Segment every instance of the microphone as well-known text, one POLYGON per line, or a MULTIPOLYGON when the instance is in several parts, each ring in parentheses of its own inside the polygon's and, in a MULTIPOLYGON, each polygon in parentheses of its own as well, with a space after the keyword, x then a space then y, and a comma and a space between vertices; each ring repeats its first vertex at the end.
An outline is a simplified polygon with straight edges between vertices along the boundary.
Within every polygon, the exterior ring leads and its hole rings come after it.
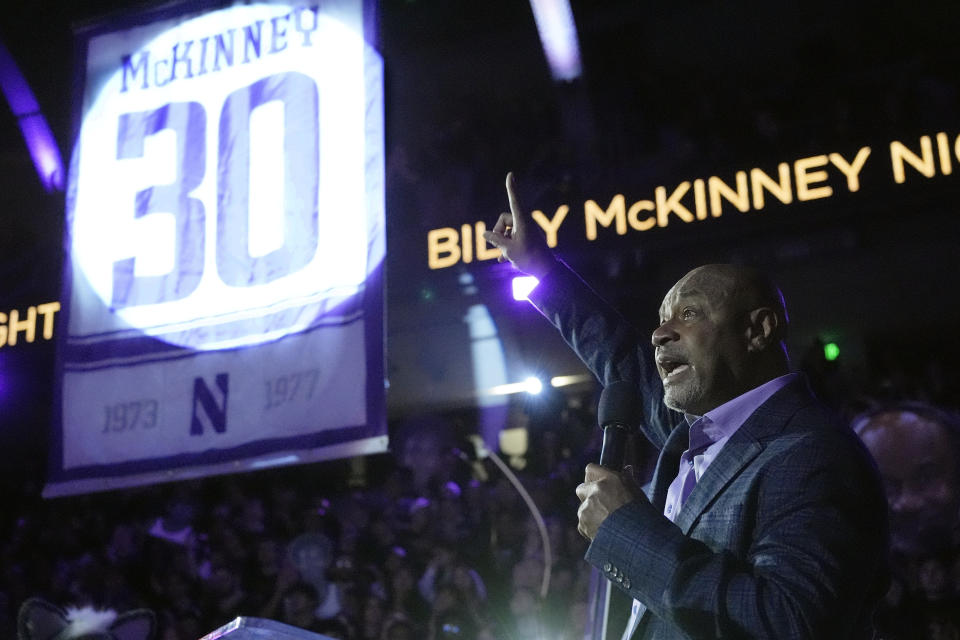
POLYGON ((603 431, 603 438, 600 459, 600 465, 608 469, 618 472, 622 470, 625 453, 626 436, 636 430, 640 413, 639 400, 636 388, 632 383, 625 381, 615 381, 602 390, 598 406, 598 421, 603 431))

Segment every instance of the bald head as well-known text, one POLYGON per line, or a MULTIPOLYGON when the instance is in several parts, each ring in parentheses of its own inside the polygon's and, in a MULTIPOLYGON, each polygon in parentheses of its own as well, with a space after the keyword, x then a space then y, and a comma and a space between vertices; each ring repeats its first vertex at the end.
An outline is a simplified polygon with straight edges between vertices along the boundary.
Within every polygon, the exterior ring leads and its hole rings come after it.
POLYGON ((673 288, 696 287, 718 304, 726 307, 734 316, 745 317, 752 311, 759 308, 769 308, 777 318, 776 330, 771 343, 782 343, 786 338, 789 319, 782 293, 770 277, 753 267, 733 264, 707 264, 691 270, 673 288))
POLYGON ((858 417, 851 424, 874 458, 884 482, 890 514, 892 548, 896 552, 914 556, 945 552, 951 548, 954 530, 960 523, 960 489, 957 482, 960 478, 960 465, 957 454, 960 450, 960 431, 954 416, 933 407, 915 403, 906 403, 881 409, 858 417))
POLYGON ((699 267, 686 274, 666 295, 660 309, 660 326, 654 331, 652 339, 657 351, 657 364, 664 382, 665 402, 672 408, 699 416, 740 394, 788 371, 788 361, 784 342, 787 326, 787 315, 782 295, 774 283, 758 270, 741 265, 711 264, 699 267))

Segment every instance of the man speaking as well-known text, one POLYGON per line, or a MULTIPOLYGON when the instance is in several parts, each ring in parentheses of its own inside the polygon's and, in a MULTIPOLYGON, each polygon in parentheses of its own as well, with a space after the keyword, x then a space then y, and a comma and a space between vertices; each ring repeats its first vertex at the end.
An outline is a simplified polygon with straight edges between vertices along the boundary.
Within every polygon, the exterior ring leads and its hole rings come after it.
POLYGON ((871 615, 887 584, 887 528, 885 499, 873 462, 854 434, 813 396, 803 375, 791 372, 784 343, 788 317, 779 289, 757 271, 734 265, 702 265, 684 276, 666 293, 650 343, 550 252, 541 233, 517 200, 513 176, 506 176, 510 209, 484 237, 520 270, 541 280, 529 298, 603 384, 629 380, 640 396, 643 415, 637 417, 644 434, 660 451, 652 482, 640 492, 621 474, 590 463, 579 488, 579 531, 591 541, 585 558, 635 601, 623 638, 794 638, 831 639, 873 637, 871 615))

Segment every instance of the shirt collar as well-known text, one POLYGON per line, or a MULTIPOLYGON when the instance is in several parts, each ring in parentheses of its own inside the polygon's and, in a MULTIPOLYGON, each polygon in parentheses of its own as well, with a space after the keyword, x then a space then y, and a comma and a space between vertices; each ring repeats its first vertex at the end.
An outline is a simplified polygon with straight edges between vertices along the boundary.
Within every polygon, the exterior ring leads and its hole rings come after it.
POLYGON ((689 415, 685 416, 690 427, 690 449, 700 448, 729 437, 738 430, 754 411, 775 393, 799 377, 800 373, 790 373, 771 380, 709 411, 701 417, 689 415))

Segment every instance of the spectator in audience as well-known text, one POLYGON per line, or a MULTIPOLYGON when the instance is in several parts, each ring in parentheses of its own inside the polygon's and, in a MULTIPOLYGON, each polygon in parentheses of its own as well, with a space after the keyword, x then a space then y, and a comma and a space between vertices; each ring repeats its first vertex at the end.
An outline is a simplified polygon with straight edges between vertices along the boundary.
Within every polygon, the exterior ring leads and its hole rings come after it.
MULTIPOLYGON (((418 499, 410 470, 395 466, 384 474, 390 481, 363 491, 313 493, 305 488, 316 483, 271 477, 268 489, 260 489, 242 476, 213 478, 172 487, 137 489, 105 495, 95 503, 89 497, 61 501, 55 509, 39 501, 34 512, 24 514, 0 548, 4 560, 0 588, 11 608, 34 593, 52 593, 86 603, 119 607, 148 606, 157 610, 160 639, 193 640, 241 615, 283 620, 339 638, 359 637, 351 627, 362 628, 370 638, 426 637, 432 628, 437 637, 502 636, 490 622, 495 609, 503 618, 512 595, 511 578, 515 561, 500 566, 493 558, 521 558, 527 513, 509 485, 498 481, 495 469, 481 480, 462 479, 475 468, 457 459, 462 468, 446 479, 437 475, 418 499), (304 609, 314 603, 317 577, 340 593, 340 613, 326 620, 320 619, 323 608, 318 601, 311 618, 304 609), (457 554, 443 543, 452 530, 463 529, 468 522, 471 544, 456 540, 457 554), (458 526, 445 531, 435 526, 440 513, 458 526), (430 603, 419 593, 416 580, 423 576, 430 603), (497 513, 503 522, 496 534, 491 521, 497 513), (149 514, 159 503, 164 505, 161 518, 149 514), (304 588, 305 578, 312 578, 313 591, 304 588), (325 539, 319 546, 304 543, 325 539), (303 573, 292 563, 296 557, 303 573)), ((546 479, 534 475, 524 479, 546 511, 559 512, 554 489, 538 491, 546 479)), ((311 473, 307 467, 290 475, 311 473)))
POLYGON ((387 605, 383 598, 378 595, 369 594, 364 603, 362 619, 359 627, 360 633, 361 640, 379 640, 385 620, 387 611, 387 605))
POLYGON ((326 620, 319 621, 316 626, 316 632, 337 640, 353 640, 355 636, 353 631, 351 625, 339 617, 326 620))
POLYGON ((960 553, 960 426, 955 416, 929 405, 920 403, 901 403, 871 410, 854 419, 853 427, 877 461, 885 486, 890 515, 893 580, 878 617, 878 625, 887 640, 918 637, 935 637, 960 638, 960 553))
POLYGON ((417 632, 417 627, 414 622, 401 613, 392 613, 384 622, 380 640, 415 640, 420 637, 417 632))
POLYGON ((428 615, 428 605, 416 587, 417 583, 412 563, 404 558, 404 561, 392 570, 390 581, 390 593, 391 611, 395 614, 402 614, 420 623, 425 622, 428 615))
POLYGON ((194 521, 197 515, 197 508, 196 499, 187 491, 186 487, 178 487, 165 505, 163 514, 157 518, 150 527, 148 534, 152 537, 159 539, 191 549, 195 546, 197 539, 197 534, 194 528, 194 521))
POLYGON ((316 632, 320 622, 316 615, 319 598, 313 585, 304 581, 297 581, 284 591, 281 602, 281 621, 289 625, 316 632))

